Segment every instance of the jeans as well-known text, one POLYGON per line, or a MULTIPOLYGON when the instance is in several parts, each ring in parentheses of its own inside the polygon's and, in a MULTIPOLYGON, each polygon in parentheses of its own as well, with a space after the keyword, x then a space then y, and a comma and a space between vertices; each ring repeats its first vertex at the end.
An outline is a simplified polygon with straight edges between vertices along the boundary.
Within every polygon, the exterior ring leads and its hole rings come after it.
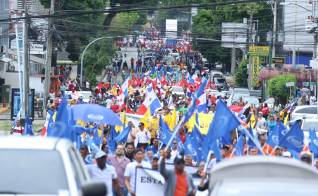
MULTIPOLYGON (((128 196, 128 189, 125 187, 120 187, 121 193, 123 193, 123 196, 128 196)), ((114 190, 113 191, 113 196, 118 196, 114 190)))

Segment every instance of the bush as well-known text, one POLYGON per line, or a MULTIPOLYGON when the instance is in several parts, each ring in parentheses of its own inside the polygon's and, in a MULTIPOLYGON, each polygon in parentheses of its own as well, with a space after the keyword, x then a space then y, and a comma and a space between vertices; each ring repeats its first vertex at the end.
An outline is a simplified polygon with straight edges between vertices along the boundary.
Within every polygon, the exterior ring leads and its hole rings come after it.
POLYGON ((280 75, 273 78, 269 81, 268 89, 269 91, 269 95, 273 97, 281 103, 285 105, 289 96, 290 90, 286 85, 287 82, 295 82, 296 84, 296 78, 295 76, 291 74, 286 74, 288 75, 280 75))
POLYGON ((235 75, 235 81, 237 86, 243 87, 247 87, 248 85, 248 72, 247 68, 248 60, 242 60, 236 70, 235 75))

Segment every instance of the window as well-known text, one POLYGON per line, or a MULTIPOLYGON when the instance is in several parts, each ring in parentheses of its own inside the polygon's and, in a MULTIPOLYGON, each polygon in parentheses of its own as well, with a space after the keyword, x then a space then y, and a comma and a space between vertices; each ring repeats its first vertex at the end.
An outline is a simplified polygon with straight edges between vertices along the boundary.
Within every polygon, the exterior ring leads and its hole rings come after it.
POLYGON ((317 107, 307 107, 305 108, 299 109, 299 110, 294 113, 298 113, 313 114, 317 114, 317 107))

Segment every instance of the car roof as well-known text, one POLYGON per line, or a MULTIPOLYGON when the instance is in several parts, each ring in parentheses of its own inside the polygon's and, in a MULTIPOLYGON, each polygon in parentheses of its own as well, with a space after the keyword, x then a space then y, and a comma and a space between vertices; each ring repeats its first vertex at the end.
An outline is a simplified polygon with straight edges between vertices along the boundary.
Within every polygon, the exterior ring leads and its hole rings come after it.
POLYGON ((236 157, 232 159, 225 160, 218 164, 213 168, 211 172, 210 187, 216 183, 223 180, 230 179, 242 179, 265 178, 283 178, 287 179, 293 178, 310 180, 308 179, 318 180, 318 172, 308 165, 296 160, 283 157, 259 156, 246 156, 244 157, 236 157))
POLYGON ((64 139, 54 138, 45 137, 29 136, 30 137, 24 136, 2 136, 4 137, 0 137, 0 149, 35 149, 42 150, 55 150, 58 144, 64 143, 64 144, 68 145, 72 144, 71 143, 64 139))
POLYGON ((297 110, 305 108, 317 107, 317 105, 302 105, 300 106, 296 106, 294 110, 294 111, 297 110))

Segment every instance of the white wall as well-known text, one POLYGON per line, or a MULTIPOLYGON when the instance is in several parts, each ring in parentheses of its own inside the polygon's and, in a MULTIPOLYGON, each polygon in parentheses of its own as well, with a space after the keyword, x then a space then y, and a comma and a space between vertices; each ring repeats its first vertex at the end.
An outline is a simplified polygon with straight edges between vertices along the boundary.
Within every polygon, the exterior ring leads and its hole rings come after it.
MULTIPOLYGON (((11 88, 19 88, 19 76, 17 72, 0 72, 0 77, 5 79, 5 83, 6 85, 10 85, 11 88)), ((35 89, 35 92, 43 92, 43 88, 44 88, 42 83, 41 82, 41 78, 39 77, 30 76, 29 85, 30 85, 30 89, 35 89)))
MULTIPOLYGON (((309 52, 313 52, 313 43, 314 41, 313 34, 308 33, 305 31, 306 21, 307 17, 312 15, 312 5, 308 3, 310 1, 298 0, 285 0, 284 11, 284 44, 283 46, 285 51, 292 51, 294 48, 296 51, 309 52)), ((318 11, 318 5, 315 11, 318 11)))

